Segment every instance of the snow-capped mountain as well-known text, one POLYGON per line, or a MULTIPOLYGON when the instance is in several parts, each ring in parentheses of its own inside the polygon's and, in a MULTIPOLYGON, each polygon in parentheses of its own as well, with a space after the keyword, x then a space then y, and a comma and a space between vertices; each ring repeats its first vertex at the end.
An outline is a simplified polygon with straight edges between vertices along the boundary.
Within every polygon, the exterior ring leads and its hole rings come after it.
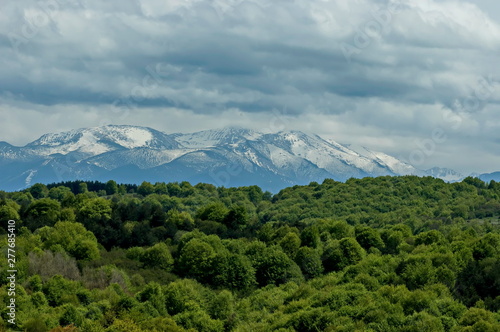
POLYGON ((177 142, 167 135, 158 131, 148 128, 129 126, 105 126, 103 127, 91 128, 75 130, 67 132, 52 134, 46 134, 37 140, 27 145, 25 148, 39 155, 50 155, 58 153, 65 155, 72 152, 79 152, 88 156, 95 156, 112 151, 121 150, 128 150, 136 148, 167 149, 174 149, 179 146, 177 142))
MULTIPOLYGON (((372 151, 363 147, 342 145, 334 141, 296 131, 286 131, 270 134, 234 127, 184 134, 180 133, 168 134, 149 128, 133 126, 109 126, 81 129, 55 134, 47 134, 23 147, 16 147, 0 141, 0 190, 17 190, 38 182, 47 183, 78 179, 106 181, 110 179, 125 183, 188 181, 193 183, 204 182, 222 186, 260 185, 263 189, 275 192, 287 186, 332 178, 341 181, 354 177, 393 175, 426 175, 427 173, 384 153, 372 151)), ((434 169, 435 176, 454 181, 452 170, 441 173, 434 169)))
POLYGON ((455 182, 463 180, 466 176, 463 175, 451 169, 445 168, 434 167, 426 171, 427 175, 442 179, 448 182, 455 182))

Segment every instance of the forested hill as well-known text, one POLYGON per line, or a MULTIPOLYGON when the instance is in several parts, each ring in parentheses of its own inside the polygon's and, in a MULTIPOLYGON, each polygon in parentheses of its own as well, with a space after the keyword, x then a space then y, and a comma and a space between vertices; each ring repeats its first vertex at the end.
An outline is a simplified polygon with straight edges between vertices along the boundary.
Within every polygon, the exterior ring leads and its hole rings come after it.
POLYGON ((282 331, 500 331, 500 183, 486 183, 471 177, 452 184, 430 177, 403 176, 354 179, 341 183, 332 180, 284 189, 274 196, 256 186, 233 188, 216 187, 208 184, 170 183, 119 185, 115 182, 72 182, 48 185, 37 184, 21 192, 0 192, 1 248, 7 248, 9 220, 16 220, 16 278, 17 327, 7 323, 8 300, 7 269, 2 262, 0 297, 0 330, 45 331, 282 331))

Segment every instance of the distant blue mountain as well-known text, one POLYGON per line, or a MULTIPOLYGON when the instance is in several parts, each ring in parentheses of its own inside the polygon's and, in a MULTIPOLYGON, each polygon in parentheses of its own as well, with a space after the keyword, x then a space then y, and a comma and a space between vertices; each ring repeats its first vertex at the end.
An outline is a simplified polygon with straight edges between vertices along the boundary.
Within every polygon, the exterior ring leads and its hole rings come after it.
POLYGON ((500 172, 492 172, 494 173, 489 173, 480 175, 479 178, 484 181, 487 182, 491 182, 489 181, 493 180, 497 182, 500 182, 500 172))

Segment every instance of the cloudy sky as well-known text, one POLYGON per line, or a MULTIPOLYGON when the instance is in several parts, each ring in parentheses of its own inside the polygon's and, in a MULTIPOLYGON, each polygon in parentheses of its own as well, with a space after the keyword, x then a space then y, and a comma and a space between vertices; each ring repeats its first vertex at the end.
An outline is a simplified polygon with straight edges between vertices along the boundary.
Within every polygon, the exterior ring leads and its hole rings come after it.
POLYGON ((264 131, 301 130, 346 143, 359 144, 397 156, 422 168, 436 166, 452 168, 465 173, 500 171, 500 3, 496 0, 237 0, 45 0, 39 1, 18 0, 3 2, 0 18, 0 140, 22 146, 45 133, 108 124, 144 125, 167 132, 189 132, 231 125, 247 127, 264 131))

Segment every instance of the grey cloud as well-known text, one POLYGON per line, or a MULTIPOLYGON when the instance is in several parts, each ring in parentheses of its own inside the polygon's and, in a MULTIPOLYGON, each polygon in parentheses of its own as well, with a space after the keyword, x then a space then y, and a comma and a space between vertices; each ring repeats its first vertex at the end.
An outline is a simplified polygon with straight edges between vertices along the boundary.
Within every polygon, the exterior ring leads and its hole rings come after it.
MULTIPOLYGON (((351 129, 338 134, 347 142, 363 137, 364 142, 380 142, 376 137, 386 136, 404 144, 382 145, 389 152, 403 154, 414 148, 414 139, 427 137, 434 127, 444 126, 441 113, 451 110, 459 114, 456 104, 474 94, 478 79, 491 75, 498 77, 497 55, 500 44, 499 18, 493 14, 500 5, 488 0, 469 1, 406 0, 398 13, 393 14, 378 33, 374 34, 364 28, 377 23, 376 18, 388 8, 388 0, 320 1, 215 0, 163 1, 156 0, 108 2, 89 0, 62 1, 47 23, 36 27, 34 37, 23 36, 23 28, 44 11, 36 3, 22 0, 6 4, 0 16, 0 119, 34 128, 33 112, 57 114, 70 109, 80 116, 64 125, 59 121, 43 123, 46 128, 17 131, 22 134, 56 131, 65 127, 96 125, 120 111, 122 123, 149 125, 161 130, 170 130, 169 116, 174 117, 183 112, 187 120, 186 128, 205 129, 210 122, 207 117, 233 114, 234 118, 224 120, 225 124, 237 123, 258 128, 272 110, 285 109, 290 119, 287 126, 329 134, 329 129, 311 121, 340 121, 351 129), (355 49, 349 63, 341 49, 348 44, 355 49), (356 46, 360 33, 370 40, 367 47, 356 46), (17 50, 12 47, 12 39, 21 38, 17 50), (159 74, 150 70, 161 63, 159 74), (113 111, 113 105, 126 108, 113 111)), ((472 114, 480 131, 471 140, 478 145, 499 140, 498 125, 492 125, 492 119, 498 111, 498 91, 481 100, 483 106, 472 114)), ((460 133, 449 132, 450 140, 440 148, 453 150, 462 143, 460 133)), ((448 159, 452 164, 462 162, 457 157, 448 159)), ((7 136, 0 135, 0 140, 9 140, 7 136)))

